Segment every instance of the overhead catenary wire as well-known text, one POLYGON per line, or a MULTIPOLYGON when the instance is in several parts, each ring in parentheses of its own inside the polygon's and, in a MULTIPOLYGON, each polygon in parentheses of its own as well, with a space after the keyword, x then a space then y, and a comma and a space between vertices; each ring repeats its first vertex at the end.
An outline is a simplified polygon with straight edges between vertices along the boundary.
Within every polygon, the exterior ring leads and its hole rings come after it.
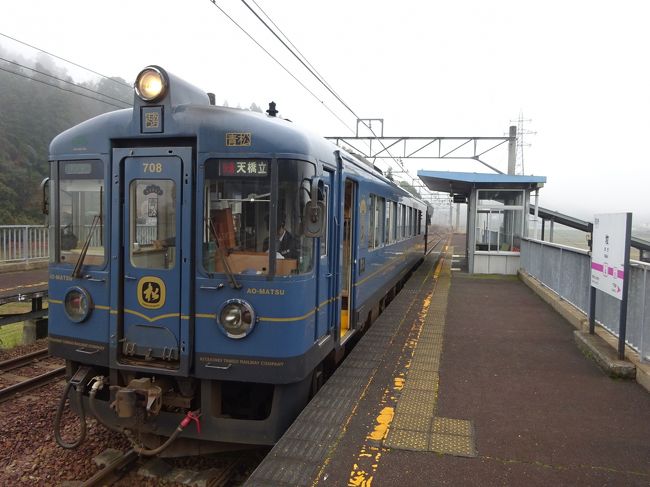
POLYGON ((327 106, 323 100, 322 100, 290 71, 275 57, 265 48, 249 33, 224 10, 216 3, 216 0, 208 0, 218 9, 249 38, 272 59, 297 82, 329 111, 335 118, 350 130, 353 131, 332 109, 327 106))
POLYGON ((251 0, 252 2, 264 15, 274 27, 285 39, 292 47, 313 70, 322 80, 328 87, 334 89, 327 82, 324 78, 312 64, 308 60, 297 47, 291 41, 288 37, 282 30, 255 0, 251 0))
POLYGON ((108 101, 104 100, 72 90, 65 88, 55 84, 46 82, 46 81, 33 78, 24 74, 13 71, 0 67, 0 70, 29 80, 53 87, 66 92, 80 96, 106 104, 112 106, 116 108, 121 109, 125 108, 125 107, 117 105, 108 101))
MULTIPOLYGON (((254 9, 252 9, 246 0, 241 0, 242 2, 256 17, 283 45, 320 83, 349 111, 358 119, 358 116, 347 103, 345 103, 341 97, 333 90, 329 84, 324 81, 323 77, 316 73, 312 67, 311 63, 306 62, 306 58, 301 54, 299 55, 290 47, 280 37, 260 16, 254 9)), ((277 28, 276 24, 272 21, 268 15, 264 11, 264 14, 273 24, 277 28)), ((282 34, 292 46, 297 50, 294 44, 289 41, 285 34, 282 34)))
MULTIPOLYGON (((255 16, 281 43, 337 100, 353 115, 365 126, 369 129, 372 134, 377 138, 377 135, 369 124, 362 120, 358 115, 333 89, 315 69, 313 66, 281 30, 265 11, 260 8, 259 5, 252 0, 278 31, 280 31, 287 41, 286 43, 260 16, 245 0, 240 0, 255 16), (287 42, 292 46, 287 45, 287 42)), ((216 4, 216 0, 209 0, 218 8, 256 43, 261 48, 297 80, 295 76, 286 69, 283 65, 255 40, 252 37, 249 33, 245 31, 229 16, 216 4)), ((412 181, 416 180, 408 171, 401 161, 398 161, 379 138, 380 144, 395 163, 408 174, 412 181)), ((354 132, 348 125, 344 123, 347 128, 354 132)), ((300 82, 303 87, 307 89, 305 85, 300 82)), ((337 115, 337 119, 341 120, 337 115)))
POLYGON ((87 87, 78 84, 71 81, 66 80, 53 75, 19 63, 2 57, 0 57, 0 61, 4 61, 5 62, 31 71, 47 77, 51 78, 60 82, 68 84, 80 89, 90 92, 127 105, 128 106, 120 108, 124 108, 132 106, 132 103, 126 101, 118 98, 113 97, 87 87))
POLYGON ((128 87, 129 89, 133 88, 129 84, 115 79, 88 68, 77 63, 56 55, 33 45, 29 44, 25 42, 3 33, 0 33, 0 36, 2 36, 18 43, 36 50, 55 58, 75 66, 89 72, 106 79, 118 84, 128 87))

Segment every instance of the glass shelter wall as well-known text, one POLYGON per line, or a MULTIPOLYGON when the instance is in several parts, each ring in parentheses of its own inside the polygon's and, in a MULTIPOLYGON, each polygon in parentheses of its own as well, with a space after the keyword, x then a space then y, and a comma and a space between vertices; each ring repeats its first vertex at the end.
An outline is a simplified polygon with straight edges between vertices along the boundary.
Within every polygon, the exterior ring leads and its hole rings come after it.
POLYGON ((525 190, 505 190, 478 190, 475 229, 475 250, 480 251, 503 252, 520 252, 521 238, 524 233, 524 213, 525 207, 524 200, 525 190))

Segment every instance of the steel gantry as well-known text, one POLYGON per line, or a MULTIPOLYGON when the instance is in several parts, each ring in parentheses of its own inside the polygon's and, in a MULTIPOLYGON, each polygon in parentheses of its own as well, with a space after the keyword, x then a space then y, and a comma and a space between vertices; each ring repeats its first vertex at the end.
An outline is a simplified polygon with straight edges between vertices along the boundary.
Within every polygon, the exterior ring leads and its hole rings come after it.
POLYGON ((401 136, 387 137, 383 135, 383 119, 359 119, 357 123, 357 128, 355 136, 333 136, 325 137, 340 147, 344 144, 369 159, 473 159, 498 173, 503 174, 503 172, 484 161, 481 157, 507 143, 508 147, 508 174, 515 174, 517 126, 510 127, 508 136, 494 137, 473 136, 465 137, 441 137, 401 136), (359 125, 367 127, 371 130, 372 135, 359 135, 359 125), (372 128, 372 122, 379 122, 381 128, 379 136, 372 128), (360 145, 365 145, 369 149, 363 149, 360 145))

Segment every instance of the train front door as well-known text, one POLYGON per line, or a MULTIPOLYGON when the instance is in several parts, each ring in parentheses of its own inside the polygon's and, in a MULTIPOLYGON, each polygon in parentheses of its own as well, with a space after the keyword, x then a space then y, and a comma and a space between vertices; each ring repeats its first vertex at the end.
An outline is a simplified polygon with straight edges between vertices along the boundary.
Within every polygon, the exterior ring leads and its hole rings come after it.
POLYGON ((123 300, 122 335, 119 346, 123 363, 130 360, 147 361, 154 367, 159 366, 173 369, 179 367, 183 342, 181 327, 181 282, 184 266, 182 262, 183 224, 182 220, 183 160, 178 156, 145 156, 123 158, 124 169, 123 239, 123 300))
POLYGON ((350 332, 353 325, 354 295, 355 271, 356 258, 355 251, 356 247, 354 239, 354 235, 356 207, 356 200, 357 186, 355 182, 349 179, 345 179, 344 188, 343 203, 342 253, 343 252, 341 263, 341 305, 340 328, 340 339, 342 344, 350 332))

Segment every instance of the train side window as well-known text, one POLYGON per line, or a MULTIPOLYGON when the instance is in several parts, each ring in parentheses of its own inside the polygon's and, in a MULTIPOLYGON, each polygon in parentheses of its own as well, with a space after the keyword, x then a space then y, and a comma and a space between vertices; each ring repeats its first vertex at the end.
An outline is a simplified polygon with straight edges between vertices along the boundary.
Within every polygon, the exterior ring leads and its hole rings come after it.
POLYGON ((391 215, 391 211, 392 205, 390 201, 386 201, 385 208, 386 219, 385 222, 385 235, 384 239, 386 245, 391 243, 391 225, 393 219, 391 215))
POLYGON ((324 185, 323 189, 322 200, 325 204, 325 213, 324 218, 325 226, 324 224, 323 234, 320 238, 320 253, 321 257, 327 256, 328 248, 328 230, 329 220, 328 216, 329 200, 329 186, 324 185))
POLYGON ((404 238, 409 238, 409 234, 412 232, 409 232, 409 225, 411 222, 411 210, 408 206, 404 206, 404 238))
POLYGON ((413 212, 413 235, 415 236, 418 234, 417 230, 418 224, 418 212, 414 207, 413 212))
POLYGON ((402 224, 402 215, 403 205, 399 204, 396 204, 397 211, 396 228, 396 241, 400 241, 401 240, 402 224))
POLYGON ((369 202, 370 202, 368 210, 370 222, 369 221, 368 238, 368 249, 374 249, 374 239, 376 223, 375 220, 375 215, 376 197, 373 193, 369 197, 369 202))
POLYGON ((397 203, 395 202, 391 202, 391 227, 392 225, 391 232, 391 243, 393 243, 397 241, 397 203))
POLYGON ((385 221, 385 202, 384 198, 375 195, 375 203, 374 207, 375 211, 375 221, 374 244, 374 248, 378 248, 382 246, 384 239, 384 231, 383 229, 385 221))

